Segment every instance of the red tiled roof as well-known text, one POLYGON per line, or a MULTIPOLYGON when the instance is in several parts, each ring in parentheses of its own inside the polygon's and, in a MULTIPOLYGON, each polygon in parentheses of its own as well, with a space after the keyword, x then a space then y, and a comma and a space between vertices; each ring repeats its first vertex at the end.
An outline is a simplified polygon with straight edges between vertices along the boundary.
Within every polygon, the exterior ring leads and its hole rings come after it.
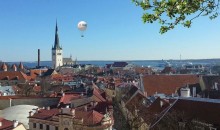
POLYGON ((70 104, 71 102, 71 100, 76 99, 77 99, 82 95, 78 94, 66 93, 65 94, 65 95, 61 97, 60 101, 59 102, 60 104, 61 102, 65 104, 70 104))
MULTIPOLYGON (((89 126, 99 124, 102 120, 103 119, 103 115, 98 112, 94 110, 86 111, 83 110, 85 109, 76 109, 75 112, 75 118, 78 119, 83 119, 83 124, 86 125, 91 125, 89 126)), ((45 120, 49 119, 53 116, 55 116, 59 114, 59 109, 55 108, 57 109, 46 110, 44 109, 40 109, 37 114, 36 112, 33 116, 29 117, 30 118, 35 118, 45 120)), ((69 109, 71 109, 70 107, 69 109)))
POLYGON ((2 130, 6 129, 10 129, 11 128, 12 130, 13 126, 13 121, 10 121, 3 118, 0 118, 0 122, 2 123, 2 127, 1 125, 0 128, 2 130))
POLYGON ((45 110, 47 109, 41 109, 37 111, 39 112, 35 113, 33 114, 35 115, 31 116, 31 118, 44 119, 46 120, 47 119, 55 115, 59 114, 59 109, 55 108, 56 109, 45 110))
POLYGON ((0 72, 0 80, 3 80, 7 77, 8 80, 18 79, 19 80, 28 80, 28 79, 27 75, 20 71, 2 71, 4 72, 0 72))
POLYGON ((47 71, 45 68, 45 70, 39 69, 31 69, 30 72, 30 77, 29 75, 30 79, 34 79, 39 75, 47 71))
POLYGON ((170 95, 173 93, 174 93, 180 88, 184 86, 186 86, 186 84, 192 84, 199 83, 199 77, 196 75, 147 75, 143 76, 143 81, 144 89, 147 94, 147 96, 151 96, 155 94, 156 92, 158 93, 162 93, 170 95))
POLYGON ((51 75, 51 78, 54 79, 63 79, 65 77, 63 75, 59 74, 55 74, 51 75))
POLYGON ((98 102, 106 102, 106 101, 101 95, 98 89, 94 87, 93 94, 93 99, 98 102))
POLYGON ((97 124, 101 122, 103 118, 103 115, 98 112, 94 110, 90 110, 92 111, 76 111, 75 114, 76 114, 76 118, 80 119, 84 119, 83 120, 84 125, 93 125, 97 124))

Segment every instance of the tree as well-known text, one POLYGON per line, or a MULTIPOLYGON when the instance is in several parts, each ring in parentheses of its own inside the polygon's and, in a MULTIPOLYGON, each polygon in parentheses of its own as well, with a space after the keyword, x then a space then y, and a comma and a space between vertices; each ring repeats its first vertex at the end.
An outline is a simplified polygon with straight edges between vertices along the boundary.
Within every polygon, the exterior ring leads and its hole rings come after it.
POLYGON ((47 92, 50 87, 51 89, 51 84, 44 78, 46 77, 42 77, 40 81, 41 91, 42 95, 43 95, 47 92))
POLYGON ((25 96, 30 96, 30 95, 33 91, 33 86, 29 85, 31 84, 25 83, 23 84, 18 84, 18 86, 21 90, 21 94, 25 96))
POLYGON ((191 27, 192 21, 197 18, 201 16, 209 16, 210 20, 216 18, 219 14, 219 8, 220 0, 151 0, 132 0, 137 6, 141 7, 144 11, 144 13, 142 17, 144 23, 150 23, 159 22, 161 25, 160 29, 160 33, 162 34, 172 29, 176 26, 181 24, 182 25, 187 28, 191 27))

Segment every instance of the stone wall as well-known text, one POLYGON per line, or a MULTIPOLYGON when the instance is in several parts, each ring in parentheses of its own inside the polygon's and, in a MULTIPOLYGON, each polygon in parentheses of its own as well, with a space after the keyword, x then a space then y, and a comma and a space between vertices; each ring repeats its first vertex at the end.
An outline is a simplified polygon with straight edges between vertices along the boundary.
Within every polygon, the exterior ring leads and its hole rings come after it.
POLYGON ((55 106, 57 106, 59 102, 60 98, 48 98, 50 97, 46 98, 33 98, 29 97, 31 98, 18 98, 12 99, 14 98, 8 99, 10 98, 6 99, 0 99, 0 110, 4 109, 11 106, 20 105, 34 105, 40 107, 55 106))

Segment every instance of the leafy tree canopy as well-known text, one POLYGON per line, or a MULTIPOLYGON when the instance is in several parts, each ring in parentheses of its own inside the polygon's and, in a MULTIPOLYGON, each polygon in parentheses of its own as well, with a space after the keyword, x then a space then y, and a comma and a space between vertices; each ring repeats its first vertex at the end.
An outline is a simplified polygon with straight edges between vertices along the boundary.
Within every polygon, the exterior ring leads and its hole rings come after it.
POLYGON ((219 6, 220 0, 132 0, 137 6, 141 7, 144 11, 144 13, 142 17, 144 23, 151 23, 158 22, 161 24, 160 33, 162 34, 172 29, 177 25, 182 25, 187 28, 191 27, 192 21, 197 18, 201 16, 207 16, 211 19, 212 19, 216 18, 219 14, 219 6))

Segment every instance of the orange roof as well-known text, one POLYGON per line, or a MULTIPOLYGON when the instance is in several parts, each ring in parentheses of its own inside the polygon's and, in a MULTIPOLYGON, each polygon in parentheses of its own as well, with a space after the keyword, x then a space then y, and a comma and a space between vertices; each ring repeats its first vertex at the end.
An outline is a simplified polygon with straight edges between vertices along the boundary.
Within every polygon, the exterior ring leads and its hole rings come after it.
POLYGON ((102 121, 103 117, 103 115, 98 112, 94 110, 90 110, 92 111, 77 111, 75 112, 76 116, 76 118, 80 119, 81 117, 83 120, 84 125, 93 125, 98 124, 102 121))
POLYGON ((39 112, 35 113, 34 114, 33 116, 31 116, 32 118, 43 119, 48 119, 48 118, 53 116, 54 115, 59 114, 59 109, 55 108, 56 109, 45 110, 47 109, 41 109, 37 111, 39 112))
MULTIPOLYGON (((99 124, 102 120, 104 116, 98 112, 94 110, 87 111, 78 109, 76 109, 75 112, 75 118, 79 119, 83 119, 83 124, 86 125, 95 125, 99 124)), ((44 110, 46 109, 41 109, 37 112, 39 113, 34 113, 34 115, 28 118, 35 118, 45 120, 50 119, 50 117, 55 116, 59 114, 59 109, 55 108, 56 109, 44 110)), ((70 107, 69 109, 71 109, 70 107)))
POLYGON ((155 94, 156 93, 163 93, 169 95, 176 92, 179 88, 186 86, 188 84, 192 84, 199 83, 199 77, 196 75, 145 75, 144 77, 143 75, 143 80, 144 90, 147 94, 147 96, 151 96, 155 94))
POLYGON ((16 79, 21 80, 28 80, 28 76, 22 72, 20 71, 2 71, 4 72, 0 72, 0 80, 3 80, 7 78, 7 80, 12 80, 16 79))
POLYGON ((61 97, 60 101, 59 102, 60 104, 61 102, 65 104, 70 104, 71 102, 71 100, 79 98, 81 95, 80 94, 66 93, 65 94, 65 95, 61 97))
POLYGON ((106 102, 106 101, 101 95, 99 90, 97 89, 99 88, 94 87, 93 94, 93 99, 98 102, 106 102))
POLYGON ((36 78, 36 76, 41 74, 42 73, 46 72, 48 70, 44 69, 46 70, 38 69, 31 69, 30 72, 30 76, 36 78))
POLYGON ((63 78, 63 75, 59 74, 55 74, 51 75, 51 78, 63 78))

